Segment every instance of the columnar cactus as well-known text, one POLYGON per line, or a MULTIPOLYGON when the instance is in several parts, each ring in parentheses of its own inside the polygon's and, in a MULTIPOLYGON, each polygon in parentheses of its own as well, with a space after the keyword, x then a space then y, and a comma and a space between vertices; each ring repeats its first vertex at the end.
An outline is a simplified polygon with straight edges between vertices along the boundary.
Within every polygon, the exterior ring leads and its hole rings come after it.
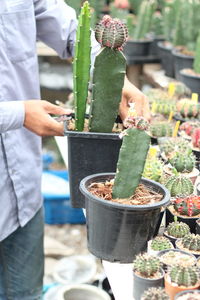
POLYGON ((182 152, 176 152, 171 159, 169 159, 170 164, 179 172, 182 173, 187 173, 192 172, 193 168, 194 170, 196 160, 195 156, 191 153, 188 153, 188 151, 184 152, 186 153, 182 152))
POLYGON ((200 235, 198 234, 196 234, 196 235, 191 233, 187 235, 182 238, 180 242, 184 249, 190 250, 192 252, 200 252, 200 235))
POLYGON ((193 147, 200 149, 200 128, 195 128, 197 129, 194 129, 192 136, 192 141, 193 147))
POLYGON ((169 296, 168 296, 163 288, 157 288, 154 287, 150 288, 144 292, 141 298, 141 300, 170 300, 169 296))
POLYGON ((172 244, 169 240, 169 239, 166 238, 162 236, 158 236, 152 240, 151 243, 151 249, 155 250, 153 251, 158 251, 170 249, 174 248, 172 244))
POLYGON ((171 195, 171 197, 175 197, 183 195, 185 196, 193 194, 194 188, 191 180, 181 175, 174 175, 170 177, 165 184, 166 188, 170 191, 171 195))
POLYGON ((199 34, 196 44, 195 58, 194 60, 193 67, 195 72, 199 74, 200 74, 200 34, 199 34))
POLYGON ((133 263, 134 271, 135 271, 141 275, 143 277, 149 278, 150 277, 160 272, 160 268, 161 264, 159 258, 149 255, 146 253, 142 254, 137 255, 133 263))
POLYGON ((184 117, 190 118, 194 117, 193 118, 197 117, 199 113, 200 107, 199 103, 196 103, 190 99, 186 98, 179 100, 176 105, 177 111, 184 117))
POLYGON ((144 169, 142 177, 159 182, 160 179, 162 175, 163 171, 163 162, 156 157, 154 157, 148 156, 146 160, 144 169))
POLYGON ((119 155, 114 183, 112 191, 112 198, 120 198, 122 199, 131 197, 134 193, 140 181, 143 172, 144 166, 150 143, 150 137, 145 131, 147 124, 142 117, 140 121, 137 117, 135 122, 131 120, 128 123, 130 127, 124 131, 123 136, 123 140, 119 155), (129 168, 130 164, 134 165, 134 168, 129 168))
POLYGON ((153 137, 159 137, 172 136, 173 129, 172 125, 168 122, 157 122, 159 123, 155 123, 151 124, 150 129, 150 131, 153 137))
POLYGON ((169 276, 171 280, 171 282, 177 284, 178 286, 191 287, 196 285, 197 284, 198 284, 200 278, 199 277, 199 272, 197 268, 198 267, 192 266, 193 267, 187 266, 182 266, 178 264, 171 267, 168 273, 169 276))
POLYGON ((104 16, 101 22, 96 26, 95 35, 97 40, 101 45, 103 47, 96 57, 94 66, 93 81, 92 97, 90 114, 89 125, 89 130, 93 132, 111 132, 117 115, 125 76, 126 68, 126 60, 121 50, 127 39, 128 33, 126 26, 118 19, 113 19, 109 16, 104 16))
POLYGON ((176 198, 173 202, 174 207, 177 212, 181 215, 185 215, 190 217, 195 216, 199 214, 200 214, 200 196, 192 195, 191 195, 187 197, 176 198))
POLYGON ((75 51, 75 55, 73 65, 73 78, 74 88, 75 110, 75 130, 82 131, 84 127, 85 114, 87 97, 88 97, 88 86, 90 74, 90 57, 91 49, 90 34, 91 36, 90 29, 90 19, 91 21, 90 7, 87 1, 86 1, 83 6, 80 13, 79 20, 76 37, 75 51))
POLYGON ((170 236, 176 238, 181 238, 190 233, 190 229, 188 225, 187 224, 182 222, 178 222, 176 219, 174 222, 170 223, 169 224, 166 229, 166 233, 170 236))

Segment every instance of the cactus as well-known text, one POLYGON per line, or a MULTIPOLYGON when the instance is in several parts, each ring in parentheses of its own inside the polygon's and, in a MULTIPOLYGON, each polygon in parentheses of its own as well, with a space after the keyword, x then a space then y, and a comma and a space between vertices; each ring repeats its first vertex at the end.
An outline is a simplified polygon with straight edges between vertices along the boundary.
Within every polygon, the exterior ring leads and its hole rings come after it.
POLYGON ((164 29, 163 26, 163 16, 160 11, 155 11, 152 17, 151 31, 154 33, 155 36, 163 36, 164 29))
POLYGON ((166 188, 170 191, 171 195, 171 197, 184 196, 190 195, 193 193, 194 189, 193 185, 191 180, 181 175, 174 175, 170 177, 165 184, 166 188))
POLYGON ((184 154, 184 152, 176 152, 171 159, 169 159, 170 164, 179 172, 183 173, 187 173, 192 172, 193 168, 194 170, 196 160, 195 156, 187 150, 184 154))
POLYGON ((142 254, 137 255, 133 263, 134 271, 136 271, 140 275, 143 277, 147 278, 151 277, 160 272, 160 261, 157 257, 149 255, 146 253, 142 254))
POLYGON ((199 104, 192 101, 188 98, 184 98, 180 100, 179 100, 176 105, 177 111, 185 118, 194 118, 198 116, 200 107, 199 104))
POLYGON ((177 284, 178 286, 191 287, 195 286, 199 281, 199 272, 197 267, 193 266, 183 266, 178 264, 173 266, 169 269, 168 275, 171 280, 171 282, 177 284))
POLYGON ((137 23, 134 32, 134 40, 141 40, 146 38, 147 33, 151 32, 150 31, 153 13, 155 12, 156 7, 155 3, 156 4, 154 0, 144 0, 141 4, 138 15, 137 19, 137 23))
POLYGON ((148 156, 146 160, 144 169, 142 177, 159 182, 160 179, 162 175, 163 171, 163 162, 156 157, 154 157, 148 156))
POLYGON ((118 113, 119 104, 121 99, 121 95, 124 82, 126 66, 126 61, 124 56, 120 50, 123 46, 127 38, 128 34, 126 26, 119 20, 113 19, 109 16, 104 16, 103 20, 96 26, 95 35, 97 40, 103 47, 96 57, 94 66, 93 83, 92 97, 89 122, 89 130, 93 132, 111 132, 118 113))
POLYGON ((199 214, 200 214, 200 196, 193 195, 189 195, 191 196, 185 197, 176 198, 173 202, 174 207, 177 212, 181 215, 185 215, 190 217, 195 216, 199 214))
POLYGON ((181 244, 183 248, 191 251, 192 252, 199 252, 200 250, 200 235, 198 234, 194 235, 196 234, 191 233, 183 237, 180 241, 181 244))
POLYGON ((114 181, 114 185, 112 191, 112 195, 113 199, 116 198, 120 198, 122 199, 131 197, 134 193, 140 181, 143 172, 144 166, 150 143, 150 137, 145 131, 145 123, 143 119, 139 120, 136 117, 136 123, 133 122, 132 127, 126 129, 124 133, 122 145, 120 151, 117 165, 117 169, 114 181), (130 164, 134 166, 133 168, 130 168, 130 164))
POLYGON ((130 38, 133 38, 134 34, 134 29, 135 23, 134 25, 135 16, 132 14, 128 14, 126 18, 126 23, 128 30, 128 34, 130 38))
POLYGON ((159 146, 162 153, 163 151, 168 158, 173 157, 174 153, 176 152, 183 153, 187 151, 188 152, 189 152, 191 148, 189 142, 186 140, 180 137, 175 137, 177 138, 172 138, 164 139, 164 141, 159 141, 159 146))
POLYGON ((193 147, 200 149, 200 128, 195 128, 197 129, 194 129, 192 136, 192 141, 193 147))
POLYGON ((88 86, 90 74, 90 54, 91 50, 90 37, 90 21, 91 17, 90 12, 90 8, 87 0, 82 7, 77 30, 76 39, 75 50, 75 54, 73 66, 73 70, 74 78, 73 77, 74 85, 74 89, 75 111, 75 126, 76 130, 81 131, 83 130, 84 126, 85 113, 86 107, 86 103, 88 95, 88 86))
POLYGON ((156 106, 155 112, 158 113, 163 114, 165 116, 169 116, 170 112, 175 110, 175 106, 176 107, 174 103, 172 102, 173 103, 160 102, 156 102, 157 105, 156 106))
POLYGON ((151 124, 150 129, 150 131, 153 137, 159 137, 172 136, 173 129, 172 125, 168 122, 167 122, 163 121, 165 122, 160 122, 151 124))
POLYGON ((194 59, 193 68, 196 73, 200 74, 200 34, 199 34, 196 44, 195 56, 194 59))
POLYGON ((186 131, 185 132, 188 136, 192 136, 193 133, 196 128, 200 128, 200 122, 198 121, 189 121, 182 123, 180 127, 181 132, 182 131, 186 131))
POLYGON ((176 46, 181 46, 185 45, 184 34, 183 36, 182 20, 182 10, 179 10, 177 15, 175 27, 175 31, 173 41, 173 45, 176 46))
POLYGON ((168 235, 173 237, 176 238, 181 238, 190 233, 190 229, 188 225, 186 223, 180 222, 177 221, 177 217, 175 217, 175 221, 171 223, 169 223, 168 227, 167 225, 166 231, 168 235))
POLYGON ((144 292, 141 298, 141 300, 170 300, 169 296, 168 296, 163 288, 157 288, 154 287, 150 288, 144 292))
POLYGON ((151 243, 151 249, 155 251, 159 251, 168 249, 172 249, 173 247, 172 243, 166 238, 162 236, 158 236, 152 240, 151 243))

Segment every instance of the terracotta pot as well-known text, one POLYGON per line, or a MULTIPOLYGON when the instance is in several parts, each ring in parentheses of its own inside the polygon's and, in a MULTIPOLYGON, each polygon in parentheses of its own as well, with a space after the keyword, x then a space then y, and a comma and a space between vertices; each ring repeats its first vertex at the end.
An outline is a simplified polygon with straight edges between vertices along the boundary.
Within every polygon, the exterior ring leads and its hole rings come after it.
POLYGON ((178 286, 171 283, 168 275, 166 273, 164 280, 165 278, 165 289, 167 294, 169 295, 170 299, 170 300, 174 300, 175 295, 180 292, 182 291, 189 290, 193 290, 198 289, 199 285, 199 283, 195 286, 191 287, 190 285, 190 287, 178 286))

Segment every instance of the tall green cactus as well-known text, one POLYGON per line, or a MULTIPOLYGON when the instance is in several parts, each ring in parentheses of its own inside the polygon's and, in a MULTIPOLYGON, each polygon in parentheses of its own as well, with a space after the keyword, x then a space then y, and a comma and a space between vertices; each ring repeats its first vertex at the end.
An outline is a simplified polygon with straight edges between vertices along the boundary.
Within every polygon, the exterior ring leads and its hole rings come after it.
POLYGON ((134 193, 140 181, 143 172, 144 166, 150 143, 150 136, 143 130, 137 128, 138 126, 135 128, 129 128, 127 129, 123 138, 123 142, 120 150, 119 157, 117 165, 117 169, 114 181, 114 185, 112 190, 112 194, 113 198, 120 198, 122 199, 131 197, 134 193), (132 167, 129 166, 132 165, 132 167))
POLYGON ((199 34, 196 44, 196 49, 194 62, 193 67, 195 72, 200 74, 200 34, 199 34))
POLYGON ((120 50, 127 38, 128 34, 126 26, 118 19, 113 19, 109 16, 104 16, 103 20, 97 25, 95 32, 96 39, 103 47, 95 59, 93 78, 92 98, 90 110, 89 131, 94 132, 111 132, 118 113, 119 105, 121 98, 122 88, 123 88, 126 69, 126 60, 123 54, 120 50))
POLYGON ((91 34, 90 29, 90 19, 91 21, 90 8, 89 3, 86 1, 83 6, 79 18, 79 22, 76 37, 75 54, 73 66, 73 75, 74 88, 75 110, 75 127, 77 131, 82 131, 84 127, 85 112, 86 108, 86 104, 88 93, 88 85, 90 74, 90 61, 91 45, 90 38, 91 34))

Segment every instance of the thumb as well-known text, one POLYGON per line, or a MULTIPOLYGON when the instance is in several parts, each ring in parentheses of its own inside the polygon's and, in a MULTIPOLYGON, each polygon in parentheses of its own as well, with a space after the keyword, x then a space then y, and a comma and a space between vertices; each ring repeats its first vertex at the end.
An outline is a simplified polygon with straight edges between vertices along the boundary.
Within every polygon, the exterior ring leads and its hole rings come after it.
POLYGON ((59 115, 68 114, 72 112, 68 110, 63 108, 63 107, 58 106, 51 103, 47 101, 44 101, 43 99, 42 104, 42 105, 44 109, 47 113, 59 115))

